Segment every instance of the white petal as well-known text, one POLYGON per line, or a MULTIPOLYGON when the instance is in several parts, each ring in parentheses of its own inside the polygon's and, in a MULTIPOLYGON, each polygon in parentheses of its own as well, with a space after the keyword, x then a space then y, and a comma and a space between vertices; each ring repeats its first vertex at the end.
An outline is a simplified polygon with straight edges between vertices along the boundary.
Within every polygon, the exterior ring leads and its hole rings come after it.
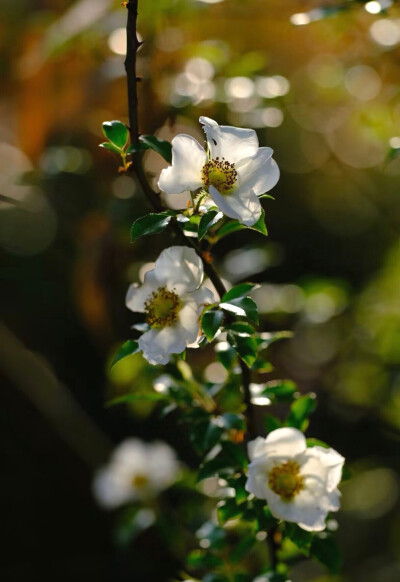
POLYGON ((201 171, 207 160, 207 156, 205 151, 195 139, 187 135, 178 135, 172 141, 172 165, 165 169, 161 172, 158 184, 159 188, 168 194, 179 194, 187 190, 193 191, 202 186, 201 171))
POLYGON ((200 305, 202 309, 205 305, 214 303, 216 302, 216 298, 213 291, 207 287, 203 285, 201 288, 194 292, 190 293, 190 297, 199 305, 200 305))
POLYGON ((188 332, 179 325, 166 327, 162 329, 152 329, 144 333, 138 340, 139 346, 143 353, 143 357, 150 363, 155 365, 160 364, 164 365, 168 363, 170 355, 183 352, 189 342, 186 339, 188 332))
POLYGON ((323 503, 310 492, 306 490, 299 492, 292 501, 283 501, 280 496, 269 490, 267 495, 268 505, 273 515, 278 518, 287 521, 298 523, 300 527, 309 531, 322 531, 325 527, 325 521, 328 511, 323 503))
POLYGON ((157 279, 161 285, 167 285, 171 290, 175 289, 178 294, 182 294, 189 291, 193 291, 199 287, 203 279, 203 265, 201 259, 193 249, 183 246, 174 246, 166 249, 162 252, 156 261, 154 271, 157 279))
POLYGON ((92 486, 93 494, 99 504, 108 509, 113 509, 133 499, 134 495, 131 483, 122 477, 119 473, 115 471, 112 466, 101 468, 96 474, 92 486))
POLYGON ((159 286, 154 270, 154 269, 146 273, 143 285, 140 286, 134 282, 128 289, 125 301, 127 308, 135 312, 144 312, 144 305, 146 301, 159 286))
POLYGON ((268 434, 266 441, 267 454, 275 456, 287 456, 292 457, 300 454, 306 450, 306 440, 304 434, 297 429, 284 427, 275 430, 268 434))
POLYGON ((308 460, 302 469, 302 472, 313 474, 318 473, 324 480, 326 491, 333 491, 339 484, 341 480, 343 467, 345 460, 342 456, 333 449, 316 446, 306 450, 306 456, 308 460))
POLYGON ((240 187, 242 189, 252 189, 258 195, 265 193, 272 189, 278 181, 280 175, 278 166, 272 158, 273 149, 266 147, 258 149, 257 153, 253 156, 242 160, 235 166, 238 174, 240 187))
POLYGON ((171 484, 176 480, 179 469, 179 465, 175 453, 171 447, 165 443, 161 442, 155 442, 148 445, 147 449, 148 470, 153 486, 157 490, 161 490, 171 484))
POLYGON ((248 454, 251 461, 257 457, 265 455, 267 453, 266 440, 265 438, 261 437, 257 437, 257 438, 253 440, 248 443, 248 454))
POLYGON ((184 334, 186 346, 195 342, 198 336, 200 330, 199 317, 203 308, 200 306, 194 301, 187 301, 179 313, 179 325, 182 329, 182 334, 184 334))
POLYGON ((223 157, 231 163, 235 163, 240 160, 254 155, 257 151, 259 144, 256 132, 251 129, 246 129, 229 126, 220 126, 212 119, 205 117, 200 117, 199 121, 203 126, 208 142, 211 158, 223 157))
POLYGON ((251 226, 256 223, 260 216, 262 208, 259 200, 255 193, 251 190, 247 192, 242 192, 240 188, 231 194, 223 196, 214 187, 210 185, 209 190, 210 195, 220 210, 227 216, 231 218, 236 219, 241 223, 247 226, 251 226))

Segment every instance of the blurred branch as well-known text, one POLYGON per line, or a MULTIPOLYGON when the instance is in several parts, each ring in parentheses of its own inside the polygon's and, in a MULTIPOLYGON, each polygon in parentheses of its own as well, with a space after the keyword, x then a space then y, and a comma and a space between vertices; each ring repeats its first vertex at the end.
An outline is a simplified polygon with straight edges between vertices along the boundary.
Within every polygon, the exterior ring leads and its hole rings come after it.
POLYGON ((0 343, 2 347, 0 354, 0 368, 13 385, 21 391, 24 395, 49 422, 53 429, 88 466, 93 469, 99 466, 109 454, 112 448, 111 444, 101 431, 100 432, 91 419, 75 400, 69 390, 60 383, 46 364, 30 351, 4 326, 0 326, 0 343))

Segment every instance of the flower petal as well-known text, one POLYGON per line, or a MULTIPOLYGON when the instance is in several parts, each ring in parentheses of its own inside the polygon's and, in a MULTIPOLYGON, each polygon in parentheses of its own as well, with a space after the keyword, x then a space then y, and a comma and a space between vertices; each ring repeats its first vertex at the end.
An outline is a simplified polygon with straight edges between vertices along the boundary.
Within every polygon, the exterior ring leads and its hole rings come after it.
POLYGON ((151 364, 160 364, 164 365, 168 363, 171 353, 179 353, 183 352, 189 342, 187 341, 188 331, 179 325, 166 327, 162 329, 153 328, 143 334, 138 340, 139 348, 143 353, 143 357, 151 364))
POLYGON ((267 454, 266 439, 262 437, 258 437, 248 443, 248 454, 251 461, 260 456, 267 454))
POLYGON ((343 467, 345 460, 342 456, 333 449, 316 446, 317 447, 308 448, 305 454, 307 461, 302 468, 302 473, 313 475, 317 474, 324 479, 325 487, 328 492, 333 491, 339 484, 341 480, 343 467))
POLYGON ((326 508, 326 503, 322 503, 322 499, 315 497, 313 493, 306 489, 299 492, 292 501, 281 500, 280 496, 269 489, 267 499, 269 508, 274 516, 285 521, 294 522, 307 531, 321 531, 325 529, 325 521, 329 510, 326 508))
POLYGON ((190 136, 181 134, 175 137, 172 141, 172 165, 162 171, 158 183, 159 188, 168 194, 179 194, 187 190, 195 190, 202 186, 201 171, 207 160, 207 154, 200 144, 195 139, 190 136))
POLYGON ((278 166, 272 158, 273 149, 267 147, 263 147, 258 149, 257 153, 251 157, 242 160, 235 166, 239 177, 240 188, 245 189, 254 190, 255 194, 260 195, 270 190, 275 186, 279 179, 280 174, 278 166))
POLYGON ((143 285, 139 286, 135 283, 131 285, 128 289, 126 296, 125 303, 127 308, 134 312, 144 312, 144 305, 146 301, 153 291, 157 289, 159 285, 157 279, 155 275, 154 268, 146 273, 145 278, 143 285))
POLYGON ((293 457, 302 453, 306 450, 306 440, 304 434, 296 428, 283 427, 275 430, 268 434, 266 441, 266 446, 267 454, 273 456, 284 456, 293 457))
POLYGON ((119 474, 112 465, 110 465, 99 470, 96 474, 92 485, 94 497, 100 505, 107 509, 113 509, 133 499, 135 495, 130 483, 119 474))
POLYGON ((171 290, 174 289, 179 295, 188 292, 194 291, 200 286, 203 279, 203 265, 201 259, 194 250, 184 246, 173 246, 164 250, 157 259, 155 264, 154 273, 160 285, 167 285, 171 290))
POLYGON ((223 197, 214 186, 209 186, 209 193, 211 197, 220 210, 227 216, 231 218, 236 219, 241 223, 247 226, 250 226, 256 223, 260 216, 262 208, 259 200, 255 193, 251 190, 244 193, 240 187, 232 193, 223 197))
POLYGON ((235 163, 244 158, 250 157, 256 154, 259 144, 257 135, 255 131, 251 129, 238 128, 230 126, 220 126, 213 120, 207 117, 202 116, 199 120, 203 126, 207 139, 211 158, 222 157, 231 163, 235 163))

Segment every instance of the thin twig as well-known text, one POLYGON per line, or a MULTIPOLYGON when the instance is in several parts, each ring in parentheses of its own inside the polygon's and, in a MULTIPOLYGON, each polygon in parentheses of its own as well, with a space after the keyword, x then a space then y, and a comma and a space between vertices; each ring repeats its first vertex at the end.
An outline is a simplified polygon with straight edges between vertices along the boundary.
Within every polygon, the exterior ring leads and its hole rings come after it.
MULTIPOLYGON (((125 64, 128 94, 129 127, 131 142, 135 146, 139 141, 139 136, 137 84, 138 80, 136 66, 136 55, 141 43, 137 37, 138 0, 130 0, 126 6, 128 11, 127 26, 127 50, 125 64)), ((227 289, 212 265, 207 261, 198 245, 191 238, 187 238, 176 222, 172 222, 172 227, 177 236, 184 244, 193 248, 203 262, 204 271, 213 284, 220 298, 226 293, 227 289)), ((165 210, 159 196, 151 187, 144 172, 142 161, 142 152, 138 151, 132 155, 132 168, 144 193, 154 210, 158 212, 165 210)), ((257 435, 254 412, 254 408, 251 403, 250 382, 250 371, 244 362, 240 360, 244 398, 246 407, 247 431, 250 439, 255 438, 257 435)))

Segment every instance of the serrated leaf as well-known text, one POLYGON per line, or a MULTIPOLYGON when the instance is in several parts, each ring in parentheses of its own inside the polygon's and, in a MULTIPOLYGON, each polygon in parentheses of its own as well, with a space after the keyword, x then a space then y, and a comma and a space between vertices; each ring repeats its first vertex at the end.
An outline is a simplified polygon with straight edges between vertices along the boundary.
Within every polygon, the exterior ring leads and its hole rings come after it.
POLYGON ((310 549, 310 556, 317 560, 328 568, 331 573, 335 574, 339 573, 342 561, 339 547, 335 539, 331 536, 324 534, 324 536, 318 535, 314 537, 310 549))
POLYGON ((116 146, 110 142, 106 142, 99 144, 99 148, 100 147, 107 150, 117 154, 119 155, 121 153, 121 149, 116 146))
POLYGON ((245 317, 253 323, 258 324, 258 317, 257 306, 255 302, 249 297, 238 297, 240 298, 233 299, 228 302, 222 302, 220 305, 221 308, 239 317, 245 317))
POLYGON ((309 394, 300 397, 292 404, 290 408, 290 412, 286 422, 287 425, 303 430, 306 428, 307 424, 308 418, 316 408, 316 398, 315 394, 309 394))
POLYGON ((159 233, 163 231, 168 225, 173 217, 173 213, 169 211, 158 213, 150 213, 136 220, 131 227, 131 242, 135 241, 142 236, 159 233))
POLYGON ((149 148, 156 152, 164 158, 168 163, 172 163, 172 147, 171 143, 165 140, 156 137, 151 135, 142 135, 139 139, 141 143, 145 144, 149 148))
POLYGON ((202 326, 203 331, 207 338, 211 343, 221 325, 224 318, 224 313, 219 310, 209 310, 204 312, 201 320, 202 326))
POLYGON ((111 368, 119 361, 124 358, 130 355, 136 354, 139 350, 138 342, 134 340, 129 340, 124 342, 115 355, 111 364, 111 368))
POLYGON ((246 296, 253 289, 259 285, 252 283, 243 283, 237 285, 233 287, 228 291, 224 294, 221 300, 223 302, 227 302, 233 299, 246 296))
POLYGON ((199 223, 198 234, 199 241, 206 235, 207 231, 220 221, 223 217, 223 213, 217 210, 210 210, 202 216, 199 223))
POLYGON ((123 150, 127 143, 129 139, 129 132, 127 126, 120 121, 114 120, 105 122, 102 125, 103 132, 110 142, 120 150, 123 150))

